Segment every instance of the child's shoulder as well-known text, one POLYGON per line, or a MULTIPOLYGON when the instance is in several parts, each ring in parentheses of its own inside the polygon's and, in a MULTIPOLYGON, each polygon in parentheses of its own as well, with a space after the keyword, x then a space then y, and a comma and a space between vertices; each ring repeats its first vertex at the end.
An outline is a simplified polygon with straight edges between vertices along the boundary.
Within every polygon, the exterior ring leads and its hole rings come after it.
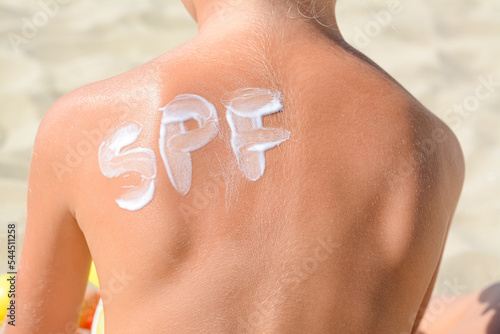
POLYGON ((39 126, 34 147, 34 155, 46 162, 49 167, 46 175, 60 181, 67 181, 75 177, 75 172, 82 169, 87 163, 96 161, 87 157, 97 156, 98 149, 106 135, 113 129, 122 123, 142 117, 147 113, 151 115, 153 108, 157 110, 158 91, 158 78, 151 70, 151 64, 146 64, 110 78, 85 85, 70 92, 59 98, 46 112, 39 126))

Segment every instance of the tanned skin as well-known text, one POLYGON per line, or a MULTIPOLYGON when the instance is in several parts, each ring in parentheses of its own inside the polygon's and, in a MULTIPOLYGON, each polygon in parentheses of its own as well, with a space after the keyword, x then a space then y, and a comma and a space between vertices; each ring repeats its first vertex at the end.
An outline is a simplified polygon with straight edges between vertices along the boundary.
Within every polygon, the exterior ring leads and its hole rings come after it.
POLYGON ((424 107, 384 71, 349 46, 338 31, 333 5, 320 12, 316 19, 307 18, 308 4, 283 1, 185 0, 185 5, 199 24, 199 33, 194 39, 129 72, 78 89, 61 98, 49 109, 40 126, 34 149, 29 182, 27 229, 17 281, 16 327, 7 326, 7 334, 70 333, 84 295, 91 258, 95 262, 103 294, 107 333, 346 333, 397 334, 414 332, 434 284, 449 225, 463 185, 464 163, 459 143, 449 128, 424 107), (159 152, 160 109, 180 94, 198 94, 215 105, 220 123, 219 135, 207 145, 191 154, 193 167, 191 191, 183 197, 172 186, 159 152), (275 89, 282 92, 284 111, 263 117, 264 127, 290 130, 291 139, 266 152, 266 171, 258 181, 249 181, 240 170, 230 143, 231 132, 227 123, 223 101, 227 93, 243 88, 275 89), (105 135, 124 122, 139 122, 144 130, 130 148, 143 147, 154 150, 158 171, 154 199, 136 213, 119 208, 115 201, 125 190, 121 187, 140 183, 140 175, 132 172, 129 177, 105 178, 98 165, 98 148, 105 135), (77 158, 67 160, 70 150, 77 150, 77 158))

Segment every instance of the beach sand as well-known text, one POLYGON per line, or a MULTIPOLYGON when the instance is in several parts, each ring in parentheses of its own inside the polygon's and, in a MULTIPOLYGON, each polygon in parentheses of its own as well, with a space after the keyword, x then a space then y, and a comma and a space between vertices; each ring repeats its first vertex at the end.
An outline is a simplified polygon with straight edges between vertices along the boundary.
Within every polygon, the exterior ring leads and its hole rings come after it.
MULTIPOLYGON (((467 166, 466 182, 447 242, 435 293, 457 295, 474 291, 500 280, 500 144, 500 86, 490 87, 489 97, 474 98, 476 88, 491 76, 500 82, 500 2, 495 0, 473 1, 440 0, 384 1, 341 0, 338 4, 340 27, 347 40, 374 60, 401 83, 430 110, 447 122, 457 135, 463 147, 467 166), (464 113, 459 114, 452 112, 455 104, 465 105, 464 113)), ((38 124, 49 106, 62 95, 82 85, 113 76, 139 65, 188 40, 196 34, 197 28, 178 0, 86 0, 60 1, 61 5, 48 9, 48 16, 38 1, 0 0, 0 185, 0 272, 7 271, 6 249, 7 223, 17 223, 18 253, 22 244, 26 214, 27 179, 32 148, 38 124), (37 30, 21 30, 27 22, 39 24, 37 30), (12 42, 17 36, 24 38, 17 46, 12 42)))

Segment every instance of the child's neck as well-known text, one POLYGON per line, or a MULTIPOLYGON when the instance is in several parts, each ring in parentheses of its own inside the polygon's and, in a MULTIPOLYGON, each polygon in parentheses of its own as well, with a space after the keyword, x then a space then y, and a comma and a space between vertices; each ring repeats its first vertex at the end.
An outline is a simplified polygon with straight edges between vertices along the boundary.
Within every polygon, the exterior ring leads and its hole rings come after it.
POLYGON ((260 28, 285 27, 298 27, 305 28, 309 30, 316 30, 334 40, 343 40, 338 28, 335 15, 335 1, 329 0, 316 0, 315 5, 308 1, 288 0, 206 0, 195 2, 195 18, 198 24, 200 32, 210 29, 226 30, 235 28, 235 29, 247 26, 252 26, 256 29, 260 28))

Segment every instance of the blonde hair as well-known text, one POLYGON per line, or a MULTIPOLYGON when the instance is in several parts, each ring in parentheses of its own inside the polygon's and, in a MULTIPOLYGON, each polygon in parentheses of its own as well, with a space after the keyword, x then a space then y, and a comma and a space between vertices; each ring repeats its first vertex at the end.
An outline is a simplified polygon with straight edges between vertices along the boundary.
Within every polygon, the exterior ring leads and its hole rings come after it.
POLYGON ((321 21, 321 19, 326 12, 334 7, 336 3, 336 0, 291 0, 297 7, 298 11, 300 15, 307 19, 313 19, 317 21, 321 26, 330 27, 327 23, 321 21))

